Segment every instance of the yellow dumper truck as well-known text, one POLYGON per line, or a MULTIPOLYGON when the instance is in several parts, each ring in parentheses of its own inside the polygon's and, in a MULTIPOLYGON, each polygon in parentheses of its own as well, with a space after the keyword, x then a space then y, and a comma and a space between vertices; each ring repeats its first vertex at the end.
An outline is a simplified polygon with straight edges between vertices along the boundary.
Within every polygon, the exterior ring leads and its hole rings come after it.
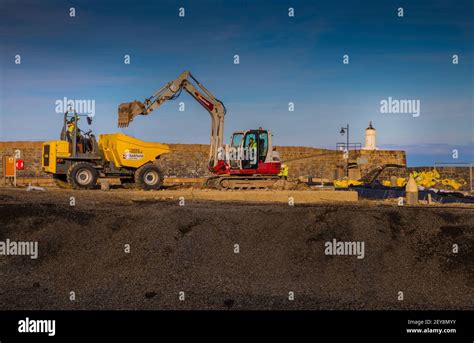
MULTIPOLYGON (((107 178, 112 177, 120 178, 123 183, 133 183, 145 190, 158 189, 162 186, 163 176, 159 168, 154 162, 159 159, 161 155, 169 152, 169 147, 164 144, 152 142, 144 142, 121 133, 99 135, 98 143, 91 131, 85 132, 79 129, 77 123, 81 117, 75 112, 65 112, 64 117, 64 123, 60 140, 43 142, 42 163, 43 171, 53 176, 57 183, 61 186, 67 185, 76 189, 90 189, 95 186, 99 177, 107 178)), ((91 124, 91 118, 87 116, 87 122, 91 124)))

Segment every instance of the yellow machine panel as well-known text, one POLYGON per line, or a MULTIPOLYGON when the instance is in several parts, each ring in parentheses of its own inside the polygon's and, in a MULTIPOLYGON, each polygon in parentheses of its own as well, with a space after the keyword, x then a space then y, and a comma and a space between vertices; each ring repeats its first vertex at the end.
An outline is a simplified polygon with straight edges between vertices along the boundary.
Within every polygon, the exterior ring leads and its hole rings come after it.
POLYGON ((51 173, 56 173, 56 162, 58 158, 68 157, 71 155, 69 151, 69 142, 60 140, 56 141, 48 141, 43 143, 43 147, 42 162, 43 171, 51 173))
POLYGON ((114 134, 105 134, 99 135, 99 148, 103 153, 105 159, 112 162, 117 167, 125 167, 138 168, 146 163, 154 160, 159 156, 170 151, 169 146, 164 144, 153 142, 145 142, 121 133, 116 133, 114 134))

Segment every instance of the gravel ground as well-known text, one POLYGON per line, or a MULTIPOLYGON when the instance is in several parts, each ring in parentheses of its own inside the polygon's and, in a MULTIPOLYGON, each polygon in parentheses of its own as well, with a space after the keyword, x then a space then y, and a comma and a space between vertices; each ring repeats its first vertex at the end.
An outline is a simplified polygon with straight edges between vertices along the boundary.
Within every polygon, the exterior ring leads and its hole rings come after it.
POLYGON ((39 241, 39 256, 37 260, 26 256, 0 256, 0 309, 312 309, 474 309, 474 207, 398 207, 392 204, 373 203, 298 205, 293 207, 283 204, 257 204, 193 201, 179 207, 177 200, 159 200, 156 192, 115 190, 109 192, 91 191, 49 190, 45 193, 2 189, 0 193, 0 241, 39 241), (358 259, 354 256, 326 256, 324 242, 333 240, 365 242, 365 258, 358 259), (452 245, 459 244, 459 253, 452 254, 452 245), (70 291, 76 292, 76 301, 69 301, 70 291), (180 290, 185 292, 185 301, 178 300, 180 290), (75 196, 76 206, 70 206, 70 196, 75 196), (130 254, 124 251, 124 244, 130 244, 130 254), (239 244, 240 253, 234 253, 234 244, 239 244), (294 301, 288 299, 289 292, 294 292, 294 301), (401 290, 404 297, 403 301, 397 300, 401 290))

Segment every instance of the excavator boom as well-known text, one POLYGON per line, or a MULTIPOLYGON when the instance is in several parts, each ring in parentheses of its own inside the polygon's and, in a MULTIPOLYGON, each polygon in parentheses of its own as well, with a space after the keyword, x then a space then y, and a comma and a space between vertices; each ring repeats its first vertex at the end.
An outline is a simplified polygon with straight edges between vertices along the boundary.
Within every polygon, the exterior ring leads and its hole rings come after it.
POLYGON ((215 167, 218 163, 217 155, 219 147, 222 147, 223 143, 224 117, 226 113, 225 105, 210 92, 196 79, 192 75, 189 71, 184 71, 178 78, 168 83, 143 102, 136 100, 132 102, 120 104, 118 110, 118 127, 127 127, 137 115, 147 115, 167 100, 175 100, 181 93, 183 88, 210 113, 211 119, 209 166, 211 168, 215 167))

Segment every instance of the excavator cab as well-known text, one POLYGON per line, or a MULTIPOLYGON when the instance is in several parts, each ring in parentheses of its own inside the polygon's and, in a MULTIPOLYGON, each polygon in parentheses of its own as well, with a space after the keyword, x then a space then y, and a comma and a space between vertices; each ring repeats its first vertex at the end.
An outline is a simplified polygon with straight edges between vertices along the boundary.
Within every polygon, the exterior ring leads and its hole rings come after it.
POLYGON ((241 169, 253 171, 257 173, 268 173, 272 174, 278 170, 279 172, 280 164, 280 160, 277 152, 273 150, 271 143, 271 133, 267 130, 260 128, 256 130, 249 130, 244 133, 242 137, 241 146, 242 149, 249 152, 249 158, 241 161, 241 169))

